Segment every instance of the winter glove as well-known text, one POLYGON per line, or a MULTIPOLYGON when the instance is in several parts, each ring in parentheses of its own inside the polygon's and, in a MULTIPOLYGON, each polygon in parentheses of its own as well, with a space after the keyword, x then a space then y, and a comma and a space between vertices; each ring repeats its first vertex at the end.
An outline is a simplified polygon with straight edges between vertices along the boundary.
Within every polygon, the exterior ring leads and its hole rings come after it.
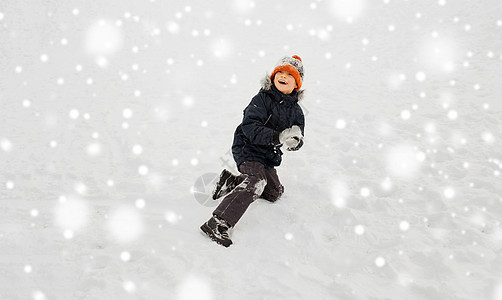
POLYGON ((295 125, 290 128, 288 128, 279 133, 280 132, 274 132, 274 144, 279 145, 283 144, 286 145, 288 151, 295 151, 299 149, 303 144, 303 136, 300 127, 295 125))
POLYGON ((303 139, 304 138, 293 137, 289 139, 285 143, 287 147, 286 150, 289 151, 296 151, 300 149, 303 145, 304 144, 303 139))

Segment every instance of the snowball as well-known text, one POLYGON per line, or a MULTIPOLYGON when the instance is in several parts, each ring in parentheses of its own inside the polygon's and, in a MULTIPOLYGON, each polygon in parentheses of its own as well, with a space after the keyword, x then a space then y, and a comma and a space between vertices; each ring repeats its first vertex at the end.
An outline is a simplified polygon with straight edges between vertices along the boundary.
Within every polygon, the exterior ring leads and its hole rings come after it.
POLYGON ((140 216, 135 210, 128 208, 120 208, 115 211, 111 215, 107 225, 107 228, 111 234, 117 241, 122 242, 130 242, 135 240, 140 237, 143 231, 143 225, 142 220, 140 216))
POLYGON ((47 62, 49 57, 48 56, 47 54, 42 54, 40 57, 41 62, 47 62))
POLYGON ((289 241, 291 241, 294 237, 292 233, 286 233, 285 235, 285 239, 289 241))

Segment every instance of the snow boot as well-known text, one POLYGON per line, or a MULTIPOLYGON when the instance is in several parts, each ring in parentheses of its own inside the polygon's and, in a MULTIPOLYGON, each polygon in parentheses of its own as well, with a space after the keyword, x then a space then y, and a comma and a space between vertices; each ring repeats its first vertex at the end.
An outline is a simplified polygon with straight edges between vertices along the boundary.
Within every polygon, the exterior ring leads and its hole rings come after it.
POLYGON ((200 227, 203 232, 215 242, 228 248, 232 243, 231 239, 229 238, 228 231, 231 227, 227 223, 225 220, 221 219, 216 216, 213 216, 206 222, 200 227))
POLYGON ((244 180, 241 176, 237 176, 233 174, 229 171, 225 169, 221 172, 221 173, 213 191, 212 196, 213 199, 216 200, 219 198, 228 194, 240 184, 244 180))

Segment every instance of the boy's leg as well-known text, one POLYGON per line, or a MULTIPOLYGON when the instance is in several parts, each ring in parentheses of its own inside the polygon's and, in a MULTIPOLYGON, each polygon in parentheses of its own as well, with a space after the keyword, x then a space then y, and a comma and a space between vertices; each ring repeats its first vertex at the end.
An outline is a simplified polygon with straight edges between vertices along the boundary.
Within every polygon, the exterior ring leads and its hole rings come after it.
POLYGON ((275 168, 270 168, 272 169, 265 169, 266 178, 267 180, 267 184, 261 196, 261 198, 262 198, 271 202, 275 202, 276 201, 280 198, 284 191, 284 188, 280 181, 275 168))
POLYGON ((214 201, 228 194, 244 180, 243 176, 237 176, 233 174, 229 171, 225 169, 224 169, 220 175, 218 181, 215 185, 215 187, 212 193, 212 197, 214 201))
POLYGON ((261 163, 255 162, 244 162, 239 167, 239 171, 241 172, 244 179, 232 192, 225 197, 212 214, 215 215, 226 221, 231 227, 235 226, 244 213, 252 202, 258 198, 262 194, 267 183, 267 178, 264 167, 261 163))

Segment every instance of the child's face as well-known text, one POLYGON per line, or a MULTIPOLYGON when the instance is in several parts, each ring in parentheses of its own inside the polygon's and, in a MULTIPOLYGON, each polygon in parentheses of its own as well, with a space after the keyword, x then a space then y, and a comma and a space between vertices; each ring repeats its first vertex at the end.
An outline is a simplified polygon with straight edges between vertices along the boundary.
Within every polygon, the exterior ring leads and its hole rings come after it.
POLYGON ((290 73, 284 71, 280 71, 275 74, 274 79, 274 84, 277 89, 281 92, 285 94, 290 94, 297 86, 296 82, 294 78, 290 73))

